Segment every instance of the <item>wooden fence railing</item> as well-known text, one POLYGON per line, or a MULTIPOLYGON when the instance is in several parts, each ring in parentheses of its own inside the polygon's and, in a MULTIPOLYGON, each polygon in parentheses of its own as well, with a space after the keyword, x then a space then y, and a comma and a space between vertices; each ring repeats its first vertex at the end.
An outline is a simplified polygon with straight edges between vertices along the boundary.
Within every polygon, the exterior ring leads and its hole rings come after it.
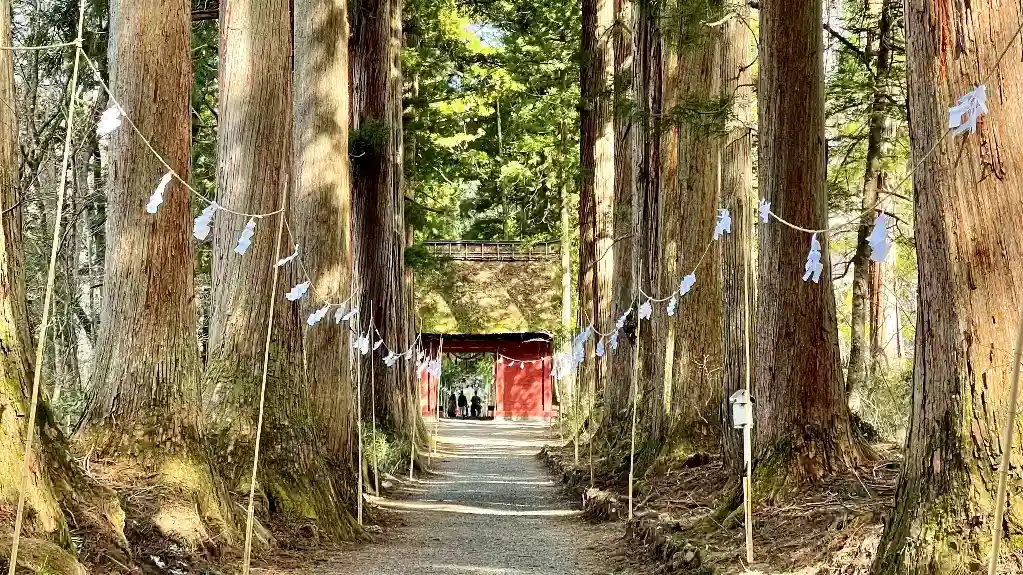
POLYGON ((423 243, 429 253, 435 256, 455 260, 470 261, 541 261, 556 260, 560 258, 560 244, 556 242, 529 244, 511 241, 501 242, 442 241, 431 241, 423 243))

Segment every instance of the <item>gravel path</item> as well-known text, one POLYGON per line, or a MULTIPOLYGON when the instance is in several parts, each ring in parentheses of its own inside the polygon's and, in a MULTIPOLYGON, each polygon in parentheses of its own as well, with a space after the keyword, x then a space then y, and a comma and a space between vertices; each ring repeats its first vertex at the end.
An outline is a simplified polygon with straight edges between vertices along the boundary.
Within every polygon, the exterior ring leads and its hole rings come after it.
POLYGON ((535 456, 543 444, 547 425, 539 424, 441 420, 437 455, 433 461, 434 475, 421 482, 422 494, 407 501, 385 500, 376 503, 403 514, 407 526, 387 533, 381 543, 362 546, 315 570, 320 575, 432 575, 476 574, 511 575, 589 575, 623 573, 610 568, 606 550, 619 546, 615 525, 592 526, 580 519, 572 501, 567 501, 535 456))

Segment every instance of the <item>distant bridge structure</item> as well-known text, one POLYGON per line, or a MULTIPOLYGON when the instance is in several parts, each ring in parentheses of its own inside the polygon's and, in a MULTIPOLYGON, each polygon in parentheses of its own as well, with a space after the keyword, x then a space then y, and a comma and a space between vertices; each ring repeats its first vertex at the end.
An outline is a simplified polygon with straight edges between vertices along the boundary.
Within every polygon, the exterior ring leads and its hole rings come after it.
POLYGON ((520 241, 480 241, 454 240, 452 241, 428 241, 423 244, 429 253, 437 257, 458 261, 495 262, 525 262, 552 261, 560 259, 560 242, 552 242, 529 243, 520 241))

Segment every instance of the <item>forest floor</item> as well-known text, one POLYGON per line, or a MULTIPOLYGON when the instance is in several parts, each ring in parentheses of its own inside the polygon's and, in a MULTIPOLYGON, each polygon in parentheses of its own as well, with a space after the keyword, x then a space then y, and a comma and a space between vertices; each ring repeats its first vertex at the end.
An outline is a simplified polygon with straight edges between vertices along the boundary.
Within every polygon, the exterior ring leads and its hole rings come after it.
POLYGON ((470 574, 529 575, 624 575, 647 572, 631 570, 622 559, 622 525, 588 523, 582 519, 578 504, 567 498, 562 487, 555 483, 536 456, 546 442, 547 424, 441 420, 430 475, 410 484, 405 498, 385 498, 372 501, 388 524, 401 524, 378 537, 379 542, 361 545, 329 557, 316 566, 290 570, 254 569, 257 575, 307 574, 312 575, 441 575, 470 574))
MULTIPOLYGON (((625 532, 629 559, 634 562, 646 559, 660 565, 649 572, 663 573, 808 575, 823 574, 862 575, 868 572, 886 517, 893 504, 899 466, 897 445, 877 444, 878 459, 787 495, 783 501, 766 501, 754 491, 753 525, 754 563, 746 565, 744 527, 739 480, 724 471, 718 458, 703 453, 669 465, 661 462, 637 478, 635 490, 635 519, 626 522, 625 532)), ((600 520, 624 518, 628 513, 627 484, 628 452, 593 457, 595 484, 591 489, 588 452, 584 447, 577 465, 571 447, 547 448, 542 455, 553 473, 560 474, 567 487, 583 497, 585 516, 600 520)))

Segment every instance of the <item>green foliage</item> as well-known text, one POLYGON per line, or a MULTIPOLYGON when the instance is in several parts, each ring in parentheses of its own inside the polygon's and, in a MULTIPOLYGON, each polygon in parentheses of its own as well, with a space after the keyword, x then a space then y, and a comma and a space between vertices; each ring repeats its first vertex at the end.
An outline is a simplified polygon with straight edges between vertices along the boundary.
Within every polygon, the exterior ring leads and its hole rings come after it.
POLYGON ((375 156, 380 154, 386 147, 391 136, 390 126, 386 122, 379 120, 366 120, 356 129, 352 130, 349 136, 349 155, 355 159, 363 156, 375 156))
POLYGON ((412 197, 424 207, 422 224, 416 226, 416 241, 435 239, 554 239, 560 237, 560 194, 563 186, 575 193, 579 159, 577 126, 578 78, 577 64, 579 11, 575 1, 547 0, 528 3, 510 2, 466 3, 453 0, 412 0, 406 7, 406 51, 403 57, 407 82, 405 135, 406 171, 412 197))

